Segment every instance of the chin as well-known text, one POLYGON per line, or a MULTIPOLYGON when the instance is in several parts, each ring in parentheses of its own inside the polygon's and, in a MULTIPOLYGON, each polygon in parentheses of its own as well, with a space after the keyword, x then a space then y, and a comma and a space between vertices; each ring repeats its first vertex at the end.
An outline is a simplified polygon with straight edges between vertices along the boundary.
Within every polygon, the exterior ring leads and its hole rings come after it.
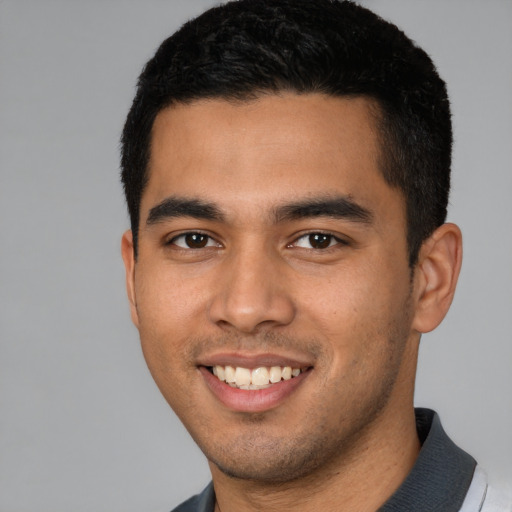
POLYGON ((211 463, 226 476, 235 479, 278 485, 306 477, 328 463, 329 459, 335 459, 336 450, 326 453, 325 446, 322 440, 318 438, 314 440, 303 440, 296 438, 292 440, 274 439, 265 439, 257 433, 253 437, 239 442, 234 441, 230 446, 225 446, 219 454, 218 446, 212 450, 202 450, 211 463))

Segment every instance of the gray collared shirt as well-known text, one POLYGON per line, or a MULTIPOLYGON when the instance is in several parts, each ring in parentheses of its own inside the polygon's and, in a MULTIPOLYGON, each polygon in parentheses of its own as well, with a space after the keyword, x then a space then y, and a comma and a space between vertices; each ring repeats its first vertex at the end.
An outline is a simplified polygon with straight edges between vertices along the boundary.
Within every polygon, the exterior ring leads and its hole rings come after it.
MULTIPOLYGON (((398 490, 388 499, 378 512, 402 512, 406 511, 423 512, 486 512, 512 511, 512 506, 508 508, 485 508, 487 485, 482 470, 475 472, 476 462, 471 456, 455 445, 443 430, 439 417, 435 412, 427 409, 416 409, 416 425, 422 448, 413 468, 398 490), (475 483, 471 483, 475 475, 475 483)), ((215 496, 213 485, 211 482, 200 494, 191 498, 176 508, 171 512, 214 512, 215 496)))

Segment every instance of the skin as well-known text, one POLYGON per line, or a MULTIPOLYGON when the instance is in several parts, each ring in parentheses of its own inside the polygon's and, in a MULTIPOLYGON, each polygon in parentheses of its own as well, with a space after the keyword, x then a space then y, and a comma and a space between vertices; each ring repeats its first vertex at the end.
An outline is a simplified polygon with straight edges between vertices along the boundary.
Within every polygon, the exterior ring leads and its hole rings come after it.
POLYGON ((295 510, 300 502, 300 510, 375 510, 394 492, 411 469, 419 450, 413 414, 413 390, 420 333, 434 329, 445 315, 452 300, 461 260, 461 232, 451 223, 440 227, 423 245, 417 266, 411 271, 408 265, 404 198, 399 190, 387 186, 379 170, 379 149, 373 105, 365 98, 346 99, 315 95, 267 95, 251 102, 201 101, 170 107, 158 115, 153 128, 149 181, 142 197, 138 257, 135 261, 131 233, 124 233, 122 246, 132 318, 139 331, 145 359, 160 390, 208 458, 215 487, 218 511, 295 510), (201 366, 218 357, 257 358, 264 354, 301 361, 310 370, 288 396, 257 411, 232 410, 213 393, 201 366), (310 214, 301 218, 282 216, 284 207, 313 200, 323 202, 343 197, 368 213, 364 221, 347 215, 310 214), (168 198, 207 203, 215 209, 214 218, 199 218, 196 214, 164 215, 148 220, 168 198), (185 233, 207 235, 205 247, 189 248, 185 233), (322 233, 328 247, 312 246, 309 234, 322 233))

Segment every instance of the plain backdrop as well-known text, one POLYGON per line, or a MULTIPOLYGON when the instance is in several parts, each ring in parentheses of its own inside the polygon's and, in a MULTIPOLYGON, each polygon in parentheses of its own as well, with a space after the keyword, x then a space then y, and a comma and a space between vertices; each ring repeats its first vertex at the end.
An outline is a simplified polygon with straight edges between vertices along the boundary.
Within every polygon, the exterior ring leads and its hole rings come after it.
MULTIPOLYGON (((119 181, 118 140, 138 74, 159 43, 192 16, 214 3, 206 0, 73 1, 69 0, 0 0, 0 512, 105 512, 166 511, 205 485, 210 478, 204 459, 160 395, 146 368, 128 312, 119 243, 128 222, 119 181)), ((459 286, 453 307, 441 328, 423 337, 415 402, 439 410, 446 431, 487 469, 493 483, 512 483, 512 152, 512 2, 508 0, 369 0, 362 2, 402 28, 432 56, 448 85, 453 107, 455 136, 452 197, 449 219, 460 224, 465 238, 465 258, 459 286)))

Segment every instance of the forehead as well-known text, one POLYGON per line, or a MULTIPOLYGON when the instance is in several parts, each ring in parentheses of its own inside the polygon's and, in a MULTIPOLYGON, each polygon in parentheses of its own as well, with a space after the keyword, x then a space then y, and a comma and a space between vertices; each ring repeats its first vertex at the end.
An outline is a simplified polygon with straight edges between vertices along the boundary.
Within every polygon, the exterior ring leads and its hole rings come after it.
POLYGON ((172 106, 159 113, 153 126, 148 185, 142 199, 142 213, 169 196, 177 195, 223 202, 227 209, 251 205, 268 208, 282 200, 333 194, 342 194, 362 202, 379 200, 379 194, 392 191, 385 182, 379 169, 380 149, 377 128, 376 107, 371 100, 364 98, 335 98, 320 94, 288 94, 263 96, 256 100, 232 102, 223 99, 199 100, 189 104, 172 106))

